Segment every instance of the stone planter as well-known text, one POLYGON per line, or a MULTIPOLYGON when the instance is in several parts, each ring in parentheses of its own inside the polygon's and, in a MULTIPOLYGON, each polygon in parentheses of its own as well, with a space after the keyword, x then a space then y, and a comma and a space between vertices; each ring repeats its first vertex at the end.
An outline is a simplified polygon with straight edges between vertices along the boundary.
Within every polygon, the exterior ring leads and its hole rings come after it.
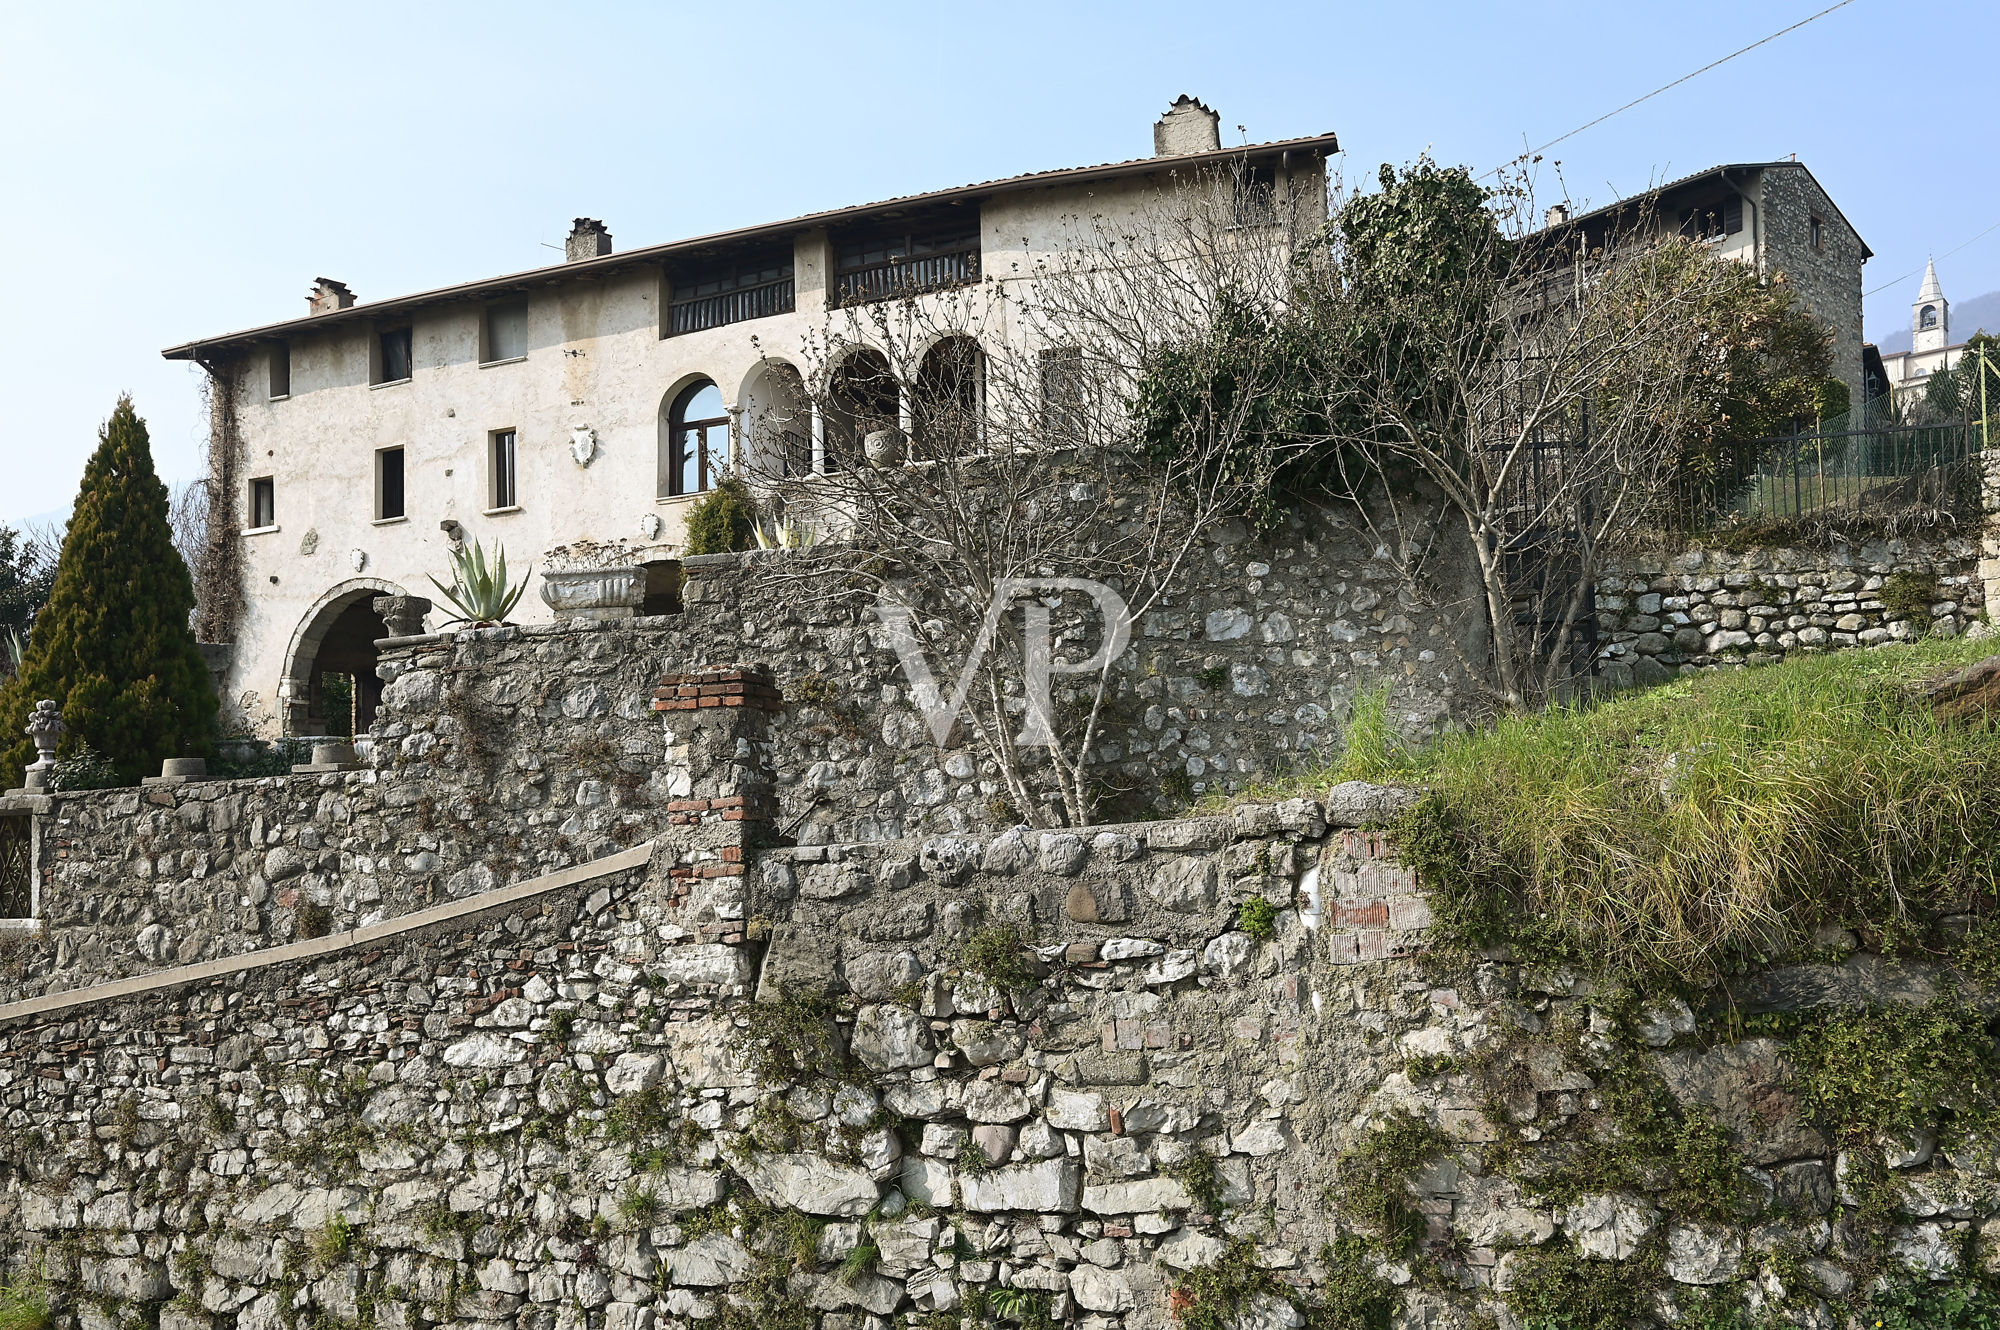
POLYGON ((635 565, 608 568, 547 571, 542 574, 540 595, 558 618, 616 619, 636 616, 645 599, 647 580, 646 570, 635 565))

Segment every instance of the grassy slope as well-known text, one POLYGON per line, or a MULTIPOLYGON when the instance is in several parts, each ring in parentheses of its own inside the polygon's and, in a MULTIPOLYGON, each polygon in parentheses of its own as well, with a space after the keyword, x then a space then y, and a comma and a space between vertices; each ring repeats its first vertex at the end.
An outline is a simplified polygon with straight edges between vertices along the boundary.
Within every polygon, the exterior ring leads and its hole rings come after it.
POLYGON ((1982 643, 1934 642, 1806 657, 1768 668, 1714 673, 1592 707, 1507 717, 1483 733, 1452 736, 1421 752, 1399 750, 1378 713, 1358 715, 1336 777, 1419 784, 1435 792, 1400 829, 1441 910, 1442 939, 1471 945, 1512 944, 1517 951, 1666 978, 1699 978, 1803 949, 1817 925, 1835 922, 1862 929, 1878 947, 1944 950, 1941 915, 1993 911, 2000 868, 2000 730, 1940 723, 1910 696, 1912 684, 1990 653, 1982 643))

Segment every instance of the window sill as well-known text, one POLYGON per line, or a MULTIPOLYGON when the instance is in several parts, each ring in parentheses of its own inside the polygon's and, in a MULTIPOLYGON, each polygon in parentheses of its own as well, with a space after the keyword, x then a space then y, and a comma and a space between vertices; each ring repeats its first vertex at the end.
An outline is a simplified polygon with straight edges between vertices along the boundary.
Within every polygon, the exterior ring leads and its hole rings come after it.
POLYGON ((378 527, 406 523, 409 519, 407 515, 398 515, 398 516, 378 518, 371 521, 371 525, 378 527))
POLYGON ((520 513, 523 509, 519 504, 482 510, 482 516, 490 517, 520 513))
POLYGON ((523 355, 479 362, 479 366, 481 369, 521 363, 527 361, 528 355, 523 355))
POLYGON ((289 400, 291 394, 285 393, 283 394, 272 394, 267 396, 267 402, 277 402, 289 400))
POLYGON ((269 526, 240 529, 239 534, 244 537, 255 536, 277 533, 282 529, 280 525, 274 524, 269 526))
POLYGON ((692 493, 664 495, 657 496, 655 501, 657 505, 681 504, 690 502, 701 498, 707 491, 692 493))
POLYGON ((399 379, 370 384, 371 390, 376 389, 387 388, 406 385, 412 382, 412 376, 399 379))
POLYGON ((42 930, 44 921, 38 918, 0 918, 0 932, 24 931, 31 931, 38 932, 42 930))

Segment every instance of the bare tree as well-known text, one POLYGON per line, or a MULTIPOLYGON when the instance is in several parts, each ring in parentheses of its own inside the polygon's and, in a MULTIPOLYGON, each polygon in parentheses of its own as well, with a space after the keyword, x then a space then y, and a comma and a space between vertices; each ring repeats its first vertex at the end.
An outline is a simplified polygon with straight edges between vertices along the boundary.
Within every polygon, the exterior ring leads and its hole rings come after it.
POLYGON ((864 599, 892 638, 902 633, 945 678, 914 688, 941 746, 951 743, 953 678, 973 660, 956 718, 989 761, 1014 808, 1041 825, 1093 821, 1094 761, 1127 625, 1161 602, 1207 533, 1262 495, 1290 443, 1258 428, 1256 402, 1283 377, 1278 357, 1249 343, 1221 346, 1216 333, 1241 311, 1268 313, 1286 306, 1301 250, 1323 215, 1324 199, 1277 200, 1226 174, 1178 183, 1113 214, 1071 218, 1062 244, 1031 270, 946 289, 926 288, 916 265, 889 298, 850 304, 792 360, 767 349, 766 388, 747 412, 752 447, 743 463, 775 526, 821 538, 787 565, 804 593, 864 599), (1228 388, 1151 438, 1136 427, 1133 400, 1165 356, 1180 356, 1192 377, 1217 383, 1227 362, 1228 388), (1066 679, 1042 713, 1031 679, 1066 679), (1114 589, 1128 621, 1086 583, 1114 589))
POLYGON ((1358 510, 1398 558, 1411 585, 1433 599, 1454 594, 1424 574, 1427 551, 1395 538, 1421 526, 1405 519, 1410 487, 1378 482, 1403 470, 1421 478, 1421 492, 1440 497, 1472 548, 1491 645, 1490 661, 1476 662, 1503 706, 1528 706, 1572 688, 1590 662, 1576 640, 1606 553, 1641 529, 1673 495, 1682 438, 1715 361, 1708 317, 1732 287, 1724 262, 1690 242, 1631 234, 1590 250, 1525 235, 1531 197, 1517 191, 1500 195, 1494 221, 1460 230, 1428 279, 1407 280, 1424 254, 1360 239, 1358 224, 1330 228, 1326 280, 1312 290, 1313 322, 1333 344, 1324 362, 1333 454, 1369 473, 1350 477, 1369 497, 1358 510))
MULTIPOLYGON (((209 527, 211 519, 211 481, 197 477, 170 491, 168 517, 172 541, 194 579, 198 598, 203 588, 202 580, 196 575, 209 544, 209 527)), ((198 603, 194 616, 200 620, 201 611, 198 603)))

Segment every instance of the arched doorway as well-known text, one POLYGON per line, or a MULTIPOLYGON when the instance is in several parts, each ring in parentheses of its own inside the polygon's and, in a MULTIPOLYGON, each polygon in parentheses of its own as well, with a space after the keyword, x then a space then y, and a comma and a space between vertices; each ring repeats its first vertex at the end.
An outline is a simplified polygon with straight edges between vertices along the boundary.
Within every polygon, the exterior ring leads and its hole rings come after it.
POLYGON ((378 596, 406 594, 399 586, 379 579, 353 579, 327 591, 303 618, 287 653, 285 678, 279 691, 284 702, 284 733, 296 736, 365 733, 380 704, 382 684, 375 672, 377 660, 375 642, 389 634, 381 617, 375 613, 372 602, 378 596))

